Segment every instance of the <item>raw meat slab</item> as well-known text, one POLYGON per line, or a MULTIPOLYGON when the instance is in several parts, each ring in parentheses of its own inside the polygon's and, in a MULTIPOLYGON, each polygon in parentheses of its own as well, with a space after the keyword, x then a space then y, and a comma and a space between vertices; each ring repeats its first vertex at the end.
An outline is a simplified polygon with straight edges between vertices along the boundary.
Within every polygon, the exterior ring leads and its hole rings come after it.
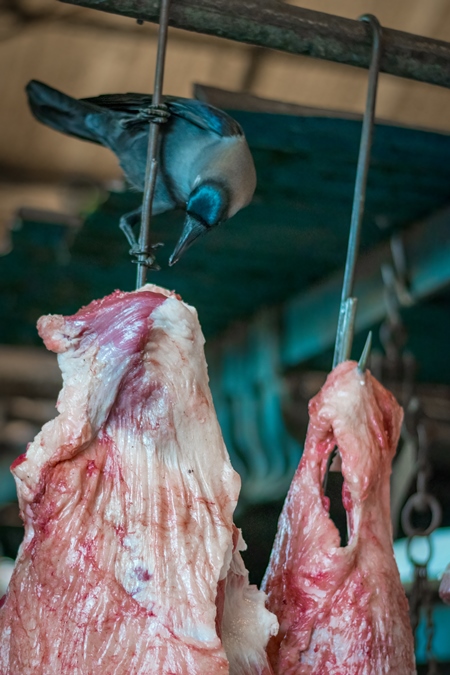
POLYGON ((245 547, 232 519, 240 488, 240 479, 231 466, 212 404, 203 349, 204 340, 195 310, 164 290, 149 285, 135 293, 117 293, 87 306, 71 317, 49 316, 41 318, 37 327, 48 349, 57 352, 64 383, 57 405, 59 416, 45 425, 23 456, 12 465, 26 533, 0 614, 0 675, 270 675, 265 649, 269 636, 277 632, 277 620, 264 608, 265 595, 250 585, 239 551, 245 547))
POLYGON ((415 673, 413 639, 408 616, 408 607, 393 554, 389 501, 389 478, 402 420, 402 411, 393 397, 368 373, 360 374, 354 362, 344 362, 331 373, 321 391, 309 404, 310 421, 304 452, 281 515, 274 548, 263 586, 269 597, 268 606, 279 618, 281 632, 269 642, 269 655, 276 675, 411 675, 415 673), (324 495, 322 486, 328 459, 335 446, 339 448, 344 479, 343 502, 348 516, 350 535, 348 545, 341 548, 339 534, 329 515, 329 500, 324 495))

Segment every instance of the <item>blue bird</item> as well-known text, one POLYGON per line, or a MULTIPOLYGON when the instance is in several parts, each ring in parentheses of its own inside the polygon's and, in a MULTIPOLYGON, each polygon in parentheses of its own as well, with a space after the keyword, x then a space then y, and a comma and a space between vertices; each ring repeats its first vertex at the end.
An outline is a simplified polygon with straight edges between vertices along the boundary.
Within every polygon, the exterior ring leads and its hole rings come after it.
MULTIPOLYGON (((138 191, 144 192, 149 126, 150 118, 162 123, 158 152, 159 167, 152 212, 157 214, 179 208, 186 210, 183 230, 169 261, 171 265, 201 236, 228 219, 251 202, 256 185, 256 175, 253 160, 241 126, 227 114, 212 106, 196 100, 165 96, 163 105, 155 108, 149 95, 132 93, 100 96, 78 100, 33 79, 26 87, 30 108, 37 119, 52 128, 69 135, 105 146, 115 153, 130 185, 138 191)), ((141 208, 121 217, 120 225, 135 253, 139 249, 133 229, 141 219, 141 208)))

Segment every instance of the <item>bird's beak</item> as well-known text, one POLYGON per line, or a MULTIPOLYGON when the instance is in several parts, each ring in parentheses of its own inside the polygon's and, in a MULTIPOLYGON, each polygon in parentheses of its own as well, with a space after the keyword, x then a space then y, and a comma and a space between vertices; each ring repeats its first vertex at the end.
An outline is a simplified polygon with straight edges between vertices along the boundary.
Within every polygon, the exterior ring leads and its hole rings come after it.
POLYGON ((193 217, 187 214, 185 221, 183 230, 181 235, 169 260, 169 265, 171 266, 175 264, 189 247, 192 245, 195 240, 206 232, 207 228, 201 223, 193 217))

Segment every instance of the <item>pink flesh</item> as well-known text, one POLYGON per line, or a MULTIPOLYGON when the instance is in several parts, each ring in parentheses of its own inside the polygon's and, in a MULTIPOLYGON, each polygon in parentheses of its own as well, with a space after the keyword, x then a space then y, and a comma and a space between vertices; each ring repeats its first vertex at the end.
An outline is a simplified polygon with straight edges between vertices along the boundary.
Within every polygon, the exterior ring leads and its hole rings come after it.
POLYGON ((248 584, 248 575, 240 559, 237 532, 231 520, 241 486, 222 441, 209 390, 202 336, 195 311, 166 292, 143 291, 132 293, 116 293, 81 310, 74 317, 43 316, 38 327, 47 346, 58 353, 65 384, 58 401, 59 416, 45 426, 13 468, 26 534, 0 615, 0 674, 10 675, 271 675, 264 647, 277 627, 275 618, 264 608, 264 595, 248 584), (226 611, 228 594, 235 593, 235 577, 241 581, 242 617, 255 637, 236 645, 233 637, 238 631, 226 611))
POLYGON ((450 605, 450 563, 446 569, 442 578, 439 589, 439 594, 443 602, 450 605))
POLYGON ((402 411, 392 396, 368 373, 360 376, 354 362, 344 362, 332 372, 320 393, 310 403, 310 422, 303 456, 293 481, 280 518, 275 544, 263 586, 269 596, 268 607, 279 617, 280 633, 270 641, 268 651, 275 675, 409 675, 415 673, 413 639, 408 616, 408 607, 393 554, 389 506, 389 476, 402 421, 402 411), (343 502, 349 516, 350 536, 348 546, 340 547, 339 533, 330 518, 322 487, 328 457, 337 444, 342 458, 342 472, 344 477, 343 502))
POLYGON ((152 311, 165 301, 167 297, 161 294, 149 291, 140 292, 133 295, 115 290, 110 296, 94 301, 71 317, 51 316, 42 317, 38 323, 38 330, 48 349, 58 353, 65 350, 57 333, 56 337, 54 327, 63 328, 63 337, 69 337, 75 333, 80 339, 86 339, 88 335, 94 335, 99 346, 106 345, 110 348, 121 352, 124 357, 136 352, 143 347, 148 333, 152 311))
POLYGON ((16 458, 11 465, 11 470, 12 470, 18 466, 23 462, 26 460, 26 453, 23 453, 16 458))

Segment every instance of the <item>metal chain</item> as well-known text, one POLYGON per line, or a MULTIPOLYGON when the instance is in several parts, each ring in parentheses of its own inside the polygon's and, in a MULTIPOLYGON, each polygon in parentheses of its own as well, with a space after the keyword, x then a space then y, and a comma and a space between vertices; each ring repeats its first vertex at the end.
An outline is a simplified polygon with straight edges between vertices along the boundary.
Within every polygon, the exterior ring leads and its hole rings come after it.
POLYGON ((402 510, 401 521, 404 532, 408 537, 421 536, 428 536, 439 527, 442 519, 442 509, 439 502, 428 490, 428 483, 431 472, 431 465, 429 461, 429 443, 425 423, 418 399, 414 397, 407 409, 405 419, 405 425, 407 432, 414 438, 417 449, 417 459, 416 492, 409 497, 402 510), (414 514, 425 517, 429 513, 429 521, 428 525, 414 523, 414 514))
POLYGON ((414 567, 414 577, 409 599, 410 607, 410 619, 414 637, 417 641, 416 632, 423 612, 425 620, 426 642, 426 657, 428 665, 427 675, 439 675, 439 669, 433 654, 434 622, 433 617, 433 594, 428 575, 428 566, 432 556, 432 544, 430 535, 440 524, 442 516, 442 509, 437 499, 428 492, 428 483, 431 471, 431 466, 429 460, 429 445, 423 413, 417 398, 413 396, 406 412, 405 421, 405 426, 407 433, 414 437, 417 449, 417 467, 416 492, 408 499, 403 508, 401 516, 402 527, 408 537, 407 552, 408 558, 414 567), (419 561, 415 558, 412 552, 412 541, 418 537, 427 542, 428 552, 425 560, 419 561), (425 515, 429 512, 429 524, 414 523, 414 514, 425 515))
POLYGON ((428 666, 427 675, 439 675, 439 671, 438 666, 433 654, 434 623, 433 618, 433 595, 432 588, 429 582, 428 573, 428 566, 432 556, 432 543, 429 535, 420 538, 427 540, 428 550, 426 558, 420 561, 415 558, 412 552, 412 543, 415 537, 409 537, 407 545, 407 554, 408 558, 414 567, 414 573, 412 586, 409 595, 410 620, 415 642, 417 642, 417 630, 420 623, 421 616, 423 611, 425 619, 425 628, 426 642, 425 649, 428 666))
POLYGON ((420 614, 427 578, 427 565, 419 564, 414 564, 414 576, 409 598, 410 621, 414 637, 420 621, 420 614))
POLYGON ((416 491, 406 502, 402 509, 401 518, 402 527, 408 539, 407 546, 407 556, 414 568, 413 581, 409 596, 410 620, 415 642, 417 641, 417 631, 422 614, 425 620, 427 675, 439 675, 439 669, 433 654, 434 625, 433 616, 433 594, 428 575, 428 566, 432 556, 432 544, 430 535, 440 524, 442 516, 442 509, 437 499, 428 492, 428 484, 431 473, 431 465, 429 459, 429 443, 425 417, 418 398, 414 393, 416 362, 413 354, 405 349, 408 336, 400 314, 400 306, 412 304, 405 259, 401 238, 393 236, 391 243, 393 264, 384 264, 381 269, 385 288, 386 318, 380 329, 380 337, 386 356, 379 365, 380 371, 384 370, 388 378, 402 381, 401 402, 406 412, 402 432, 403 439, 413 443, 416 449, 416 491), (415 558, 412 551, 412 542, 418 537, 427 543, 428 551, 425 559, 420 561, 415 558), (421 520, 415 522, 418 515, 421 520), (423 521, 428 515, 429 521, 423 521))
POLYGON ((427 675, 439 675, 440 671, 433 653, 433 644, 435 625, 434 627, 433 612, 433 596, 430 584, 427 581, 424 602, 424 606, 426 614, 426 630, 427 634, 426 651, 426 657, 428 664, 428 668, 427 675))
POLYGON ((384 297, 386 309, 386 317, 379 329, 379 338, 384 350, 385 356, 373 354, 371 366, 375 375, 389 386, 389 381, 393 380, 402 383, 402 389, 400 394, 402 406, 407 409, 414 390, 414 383, 416 368, 416 361, 413 354, 406 347, 408 339, 408 334, 400 313, 400 309, 405 303, 403 299, 409 284, 402 242, 398 235, 394 234, 391 239, 392 263, 385 262, 381 267, 381 273, 384 285, 384 297), (397 261, 403 260, 402 265, 397 261))

